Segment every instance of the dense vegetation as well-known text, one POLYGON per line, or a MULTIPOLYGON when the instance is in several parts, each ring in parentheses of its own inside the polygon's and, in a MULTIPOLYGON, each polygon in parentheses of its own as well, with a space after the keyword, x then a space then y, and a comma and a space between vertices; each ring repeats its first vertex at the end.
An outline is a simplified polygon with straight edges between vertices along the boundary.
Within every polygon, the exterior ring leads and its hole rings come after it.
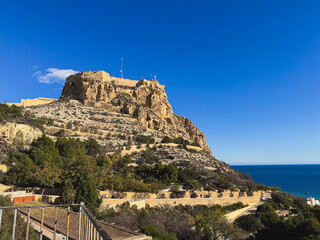
POLYGON ((272 200, 264 203, 265 204, 259 206, 256 213, 239 217, 235 222, 236 225, 251 234, 252 233, 251 239, 262 240, 281 240, 285 239, 296 240, 313 240, 320 239, 320 206, 311 207, 307 204, 305 199, 300 197, 294 196, 288 193, 274 192, 272 195, 272 200))
POLYGON ((22 108, 15 105, 7 106, 9 105, 5 104, 0 103, 0 124, 2 124, 9 121, 14 122, 20 123, 24 123, 39 129, 43 131, 43 124, 50 125, 54 124, 52 119, 41 118, 37 118, 29 113, 30 112, 24 112, 23 114, 22 108))
MULTIPOLYGON (((3 209, 2 216, 1 226, 0 237, 1 240, 11 240, 14 215, 14 210, 12 209, 3 209)), ((15 234, 15 239, 19 240, 23 240, 26 239, 26 223, 20 215, 21 214, 18 214, 16 223, 15 234)), ((0 206, 12 206, 13 204, 10 197, 4 197, 0 195, 0 206)), ((39 234, 35 232, 35 230, 31 227, 30 226, 29 235, 29 240, 38 240, 39 238, 39 234)))
POLYGON ((10 106, 9 106, 6 104, 1 104, 0 102, 0 123, 9 120, 16 119, 22 117, 22 110, 21 108, 14 105, 10 106))
MULTIPOLYGON (((88 206, 93 208, 99 206, 100 201, 96 193, 95 189, 109 189, 119 191, 152 192, 156 192, 160 189, 167 188, 173 185, 181 185, 188 189, 200 189, 204 186, 208 190, 208 182, 198 174, 189 166, 178 167, 173 164, 164 165, 153 154, 153 150, 149 148, 144 154, 141 161, 138 162, 138 166, 131 166, 132 162, 130 156, 125 156, 121 157, 116 154, 109 156, 105 154, 105 150, 95 140, 91 138, 84 142, 78 139, 58 137, 55 143, 51 138, 44 135, 33 141, 30 147, 26 149, 21 143, 17 143, 8 151, 4 163, 10 168, 7 173, 0 176, 5 183, 25 187, 35 187, 62 189, 60 201, 64 203, 79 202, 84 201, 88 206)), ((213 174, 210 188, 222 190, 234 188, 227 178, 213 174)))
POLYGON ((9 184, 13 184, 17 186, 32 187, 36 186, 46 188, 54 188, 62 189, 61 197, 60 201, 65 203, 78 202, 84 201, 88 207, 94 208, 99 206, 101 201, 98 196, 96 189, 97 183, 101 177, 101 172, 97 165, 96 154, 100 151, 100 146, 94 140, 90 139, 85 142, 73 139, 60 138, 54 143, 49 137, 43 136, 34 140, 29 149, 16 147, 8 150, 7 157, 4 163, 9 167, 9 171, 3 176, 3 181, 9 184))
MULTIPOLYGON (((194 166, 190 162, 186 160, 187 161, 181 161, 174 164, 169 164, 167 169, 172 172, 172 178, 175 179, 176 174, 178 179, 174 182, 181 185, 186 189, 194 189, 199 190, 202 188, 205 190, 215 190, 224 191, 225 189, 234 190, 239 186, 242 186, 241 191, 248 191, 259 190, 257 184, 248 176, 240 172, 238 176, 233 173, 226 172, 222 173, 218 171, 216 172, 205 171, 201 169, 194 170, 194 166), (175 172, 175 169, 177 169, 177 175, 175 172), (246 178, 246 181, 242 180, 246 178), (246 186, 243 186, 245 182, 246 186)), ((140 178, 145 182, 161 183, 165 183, 164 179, 159 178, 157 173, 158 169, 162 165, 156 165, 160 161, 154 152, 157 150, 154 146, 153 148, 149 148, 141 153, 140 156, 136 162, 139 166, 135 170, 135 174, 140 180, 140 178)), ((169 160, 173 156, 168 156, 169 160)), ((157 147, 161 150, 161 146, 157 147)), ((261 185, 260 187, 266 187, 261 185)))
POLYGON ((192 239, 240 239, 246 235, 244 231, 228 222, 224 215, 226 213, 244 207, 243 203, 239 203, 223 207, 219 205, 210 206, 210 207, 203 205, 192 206, 188 205, 184 206, 180 205, 174 207, 164 206, 152 208, 148 206, 144 209, 139 210, 135 207, 130 207, 128 203, 124 203, 115 209, 109 208, 105 208, 103 211, 99 213, 98 218, 108 222, 117 224, 133 230, 140 230, 146 234, 151 236, 159 240, 192 239))

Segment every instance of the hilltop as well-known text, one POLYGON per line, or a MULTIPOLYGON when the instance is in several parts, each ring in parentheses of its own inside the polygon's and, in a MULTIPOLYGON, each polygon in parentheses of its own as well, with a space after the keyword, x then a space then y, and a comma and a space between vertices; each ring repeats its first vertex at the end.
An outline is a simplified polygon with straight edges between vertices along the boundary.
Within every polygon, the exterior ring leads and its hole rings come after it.
POLYGON ((78 100, 86 106, 94 106, 92 107, 108 110, 112 110, 136 119, 139 124, 145 127, 173 137, 182 137, 188 141, 196 143, 205 150, 210 151, 203 133, 189 120, 181 116, 174 114, 172 110, 172 106, 168 102, 166 93, 164 89, 164 85, 160 85, 156 79, 149 81, 144 79, 139 81, 112 77, 107 73, 100 70, 95 72, 84 72, 73 75, 67 78, 66 82, 61 95, 61 99, 74 99, 78 100))
POLYGON ((113 77, 103 71, 87 71, 72 75, 67 78, 59 100, 44 104, 23 107, 23 115, 31 119, 37 119, 38 125, 30 124, 26 121, 10 120, 0 126, 3 141, 10 145, 19 139, 26 144, 30 144, 32 140, 40 136, 42 132, 54 140, 60 137, 68 137, 77 138, 83 141, 93 137, 103 148, 105 153, 111 156, 115 154, 122 156, 129 156, 131 160, 130 166, 134 168, 141 166, 153 166, 157 163, 168 164, 173 164, 179 169, 183 169, 185 176, 188 180, 188 187, 192 188, 201 186, 207 189, 220 189, 251 188, 256 185, 252 180, 214 157, 206 141, 205 135, 187 118, 174 114, 163 86, 155 79, 149 81, 144 79, 139 81, 113 77))

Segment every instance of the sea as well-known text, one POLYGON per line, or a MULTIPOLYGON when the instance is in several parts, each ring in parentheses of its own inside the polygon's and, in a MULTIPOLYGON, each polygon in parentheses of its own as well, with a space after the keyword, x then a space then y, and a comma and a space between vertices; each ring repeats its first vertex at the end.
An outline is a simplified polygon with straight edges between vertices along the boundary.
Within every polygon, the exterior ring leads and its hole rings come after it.
POLYGON ((320 164, 309 164, 307 165, 232 165, 231 167, 241 171, 246 174, 249 174, 254 181, 268 186, 276 186, 280 188, 284 192, 288 192, 291 194, 306 198, 311 196, 317 198, 315 199, 320 200, 320 164))

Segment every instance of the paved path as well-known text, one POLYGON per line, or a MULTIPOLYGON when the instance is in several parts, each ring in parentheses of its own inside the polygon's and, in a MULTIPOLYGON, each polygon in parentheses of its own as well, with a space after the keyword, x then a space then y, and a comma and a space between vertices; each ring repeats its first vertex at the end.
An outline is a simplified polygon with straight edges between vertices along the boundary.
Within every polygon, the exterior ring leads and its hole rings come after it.
POLYGON ((249 214, 255 212, 257 208, 260 204, 263 204, 263 202, 257 202, 259 203, 254 203, 248 204, 249 206, 237 210, 226 214, 226 216, 229 222, 232 222, 237 218, 243 215, 249 214))

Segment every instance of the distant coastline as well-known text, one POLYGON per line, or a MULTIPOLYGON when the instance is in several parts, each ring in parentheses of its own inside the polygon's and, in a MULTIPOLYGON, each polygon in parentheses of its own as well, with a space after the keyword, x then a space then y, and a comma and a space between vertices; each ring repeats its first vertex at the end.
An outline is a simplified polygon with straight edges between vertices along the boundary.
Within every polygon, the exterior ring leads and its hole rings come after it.
POLYGON ((282 192, 288 192, 291 194, 306 198, 311 197, 315 197, 316 199, 320 199, 320 164, 279 164, 275 165, 230 165, 237 170, 241 170, 244 174, 249 174, 253 180, 259 183, 269 186, 275 186, 280 187, 282 192))
POLYGON ((281 165, 279 166, 285 165, 283 166, 299 165, 320 165, 320 163, 281 163, 277 164, 228 164, 232 167, 243 166, 277 166, 281 165))

